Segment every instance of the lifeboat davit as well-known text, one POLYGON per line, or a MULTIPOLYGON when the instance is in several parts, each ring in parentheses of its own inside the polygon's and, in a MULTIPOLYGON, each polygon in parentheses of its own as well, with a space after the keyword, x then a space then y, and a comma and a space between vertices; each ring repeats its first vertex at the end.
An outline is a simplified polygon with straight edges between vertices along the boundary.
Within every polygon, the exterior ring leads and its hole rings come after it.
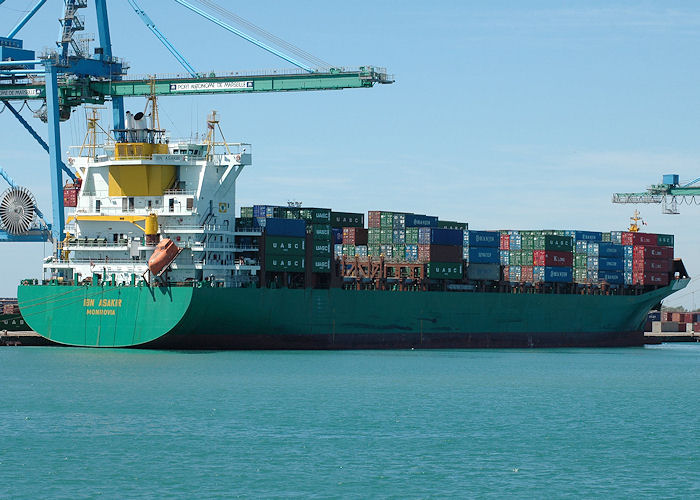
POLYGON ((159 276, 167 269, 183 249, 179 247, 170 239, 166 238, 159 242, 148 262, 148 268, 154 275, 159 276))

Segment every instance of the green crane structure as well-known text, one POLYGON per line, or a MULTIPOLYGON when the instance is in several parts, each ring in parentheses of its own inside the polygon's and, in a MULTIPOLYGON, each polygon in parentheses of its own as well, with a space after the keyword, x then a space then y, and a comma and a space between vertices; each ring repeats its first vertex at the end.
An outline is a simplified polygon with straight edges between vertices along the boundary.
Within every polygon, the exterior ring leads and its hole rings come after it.
POLYGON ((662 204, 662 213, 667 214, 679 214, 678 206, 683 204, 692 205, 700 205, 700 186, 695 185, 700 181, 700 177, 688 183, 680 184, 678 174, 668 174, 663 176, 662 183, 658 184, 652 185, 644 192, 630 193, 614 193, 612 199, 612 203, 627 204, 662 204))

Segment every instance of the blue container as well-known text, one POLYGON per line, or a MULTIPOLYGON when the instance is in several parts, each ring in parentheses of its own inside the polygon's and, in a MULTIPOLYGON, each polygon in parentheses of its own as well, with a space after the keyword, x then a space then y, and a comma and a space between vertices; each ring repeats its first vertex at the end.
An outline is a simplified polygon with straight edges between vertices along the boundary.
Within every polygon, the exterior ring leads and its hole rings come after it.
POLYGON ((598 273, 598 281, 602 282, 606 282, 610 284, 624 284, 624 273, 621 271, 604 271, 601 269, 598 273))
POLYGON ((498 248, 488 247, 479 247, 471 246, 469 247, 464 247, 463 252, 463 259, 470 263, 491 264, 500 264, 500 251, 498 248))
POLYGON ((632 259, 624 259, 624 271, 627 272, 633 272, 633 263, 632 259))
POLYGON ((266 223, 266 234, 271 236, 304 237, 306 236, 306 221, 294 219, 272 218, 267 218, 266 223))
POLYGON ((602 240, 602 232, 582 231, 575 231, 575 241, 599 242, 603 241, 602 240))
POLYGON ((342 244, 343 240, 343 230, 339 228, 333 228, 332 231, 332 242, 335 244, 342 244))
POLYGON ((573 269, 566 267, 553 267, 549 266, 545 267, 535 266, 533 270, 534 276, 540 280, 546 282, 554 283, 559 282, 567 283, 573 281, 573 269))
POLYGON ((632 260, 633 258, 633 246, 629 246, 625 245, 627 246, 623 246, 623 254, 625 259, 629 259, 632 260))
POLYGON ((405 227, 437 227, 438 223, 438 218, 431 216, 416 214, 405 214, 405 227))
MULTIPOLYGON (((454 246, 462 246, 463 242, 463 231, 461 230, 448 229, 434 228, 430 228, 430 244, 454 246)), ((420 230, 419 231, 419 241, 420 239, 420 230)))
POLYGON ((659 311, 654 311, 656 312, 652 312, 648 313, 648 321, 661 321, 661 312, 659 311))
POLYGON ((598 260, 598 268, 600 272, 607 271, 624 271, 624 260, 617 258, 612 258, 600 257, 598 260))
POLYGON ((493 231, 483 231, 465 230, 463 233, 463 246, 486 247, 493 247, 498 248, 500 245, 500 233, 493 231))
POLYGON ((431 240, 431 233, 432 229, 430 228, 419 228, 418 233, 418 243, 421 244, 430 244, 431 240))
POLYGON ((274 217, 274 212, 275 206, 263 205, 253 205, 253 217, 274 217))
POLYGON ((624 247, 620 245, 612 244, 614 243, 601 242, 599 245, 599 257, 612 258, 616 258, 620 259, 624 258, 624 247))
POLYGON ((418 245, 413 244, 409 244, 405 246, 405 257, 406 261, 411 262, 417 262, 418 260, 418 245))
POLYGON ((263 216, 264 217, 254 217, 253 219, 253 223, 255 228, 265 228, 266 224, 267 218, 263 216))
POLYGON ((679 184, 679 175, 677 174, 664 174, 662 180, 663 184, 674 185, 674 186, 679 184))

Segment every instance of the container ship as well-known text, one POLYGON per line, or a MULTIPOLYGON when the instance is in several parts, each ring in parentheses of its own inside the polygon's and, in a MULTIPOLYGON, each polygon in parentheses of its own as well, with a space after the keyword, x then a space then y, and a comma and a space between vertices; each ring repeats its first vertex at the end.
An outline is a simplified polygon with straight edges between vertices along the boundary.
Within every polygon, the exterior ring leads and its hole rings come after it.
POLYGON ((24 279, 18 289, 18 302, 25 321, 32 329, 51 341, 71 346, 176 349, 327 349, 611 346, 642 345, 647 312, 689 282, 681 261, 673 257, 674 236, 627 231, 474 230, 466 222, 446 221, 428 215, 380 211, 349 213, 324 208, 260 205, 242 208, 236 218, 236 179, 252 162, 251 144, 225 142, 216 113, 209 115, 205 140, 172 141, 158 125, 155 105, 150 114, 127 114, 126 129, 114 131, 98 145, 95 125, 85 145, 71 149, 69 160, 79 180, 64 187, 64 203, 70 210, 65 237, 52 257, 45 259, 43 280, 24 279))

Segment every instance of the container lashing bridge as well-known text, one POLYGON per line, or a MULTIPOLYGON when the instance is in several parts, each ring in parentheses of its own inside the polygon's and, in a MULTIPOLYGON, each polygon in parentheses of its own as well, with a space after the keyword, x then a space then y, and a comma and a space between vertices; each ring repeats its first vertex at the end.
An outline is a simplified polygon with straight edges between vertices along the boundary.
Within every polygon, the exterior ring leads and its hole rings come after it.
POLYGON ((2 176, 11 187, 0 198, 0 242, 61 240, 64 233, 63 174, 74 180, 76 175, 61 160, 60 122, 69 119, 73 109, 85 104, 99 105, 111 102, 114 129, 124 129, 124 98, 140 96, 175 96, 213 94, 237 94, 271 92, 334 90, 372 87, 376 84, 391 84, 394 80, 383 68, 368 66, 351 69, 336 67, 271 34, 210 0, 171 0, 186 10, 294 65, 296 69, 254 73, 236 72, 198 72, 157 27, 155 23, 135 0, 127 0, 134 12, 184 69, 187 74, 175 76, 128 78, 129 65, 113 55, 106 0, 94 0, 97 22, 98 42, 92 53, 87 40, 75 35, 85 29, 85 22, 78 12, 88 6, 88 0, 64 0, 65 6, 57 49, 37 56, 35 51, 27 50, 17 36, 21 30, 44 5, 47 0, 39 0, 10 31, 7 37, 0 37, 0 112, 7 109, 49 154, 52 212, 51 222, 47 224, 37 206, 23 218, 18 215, 24 209, 17 192, 18 188, 4 170, 2 176), (48 143, 43 140, 12 101, 38 101, 42 106, 34 115, 48 125, 48 143), (22 219, 22 224, 12 225, 3 213, 22 219))

